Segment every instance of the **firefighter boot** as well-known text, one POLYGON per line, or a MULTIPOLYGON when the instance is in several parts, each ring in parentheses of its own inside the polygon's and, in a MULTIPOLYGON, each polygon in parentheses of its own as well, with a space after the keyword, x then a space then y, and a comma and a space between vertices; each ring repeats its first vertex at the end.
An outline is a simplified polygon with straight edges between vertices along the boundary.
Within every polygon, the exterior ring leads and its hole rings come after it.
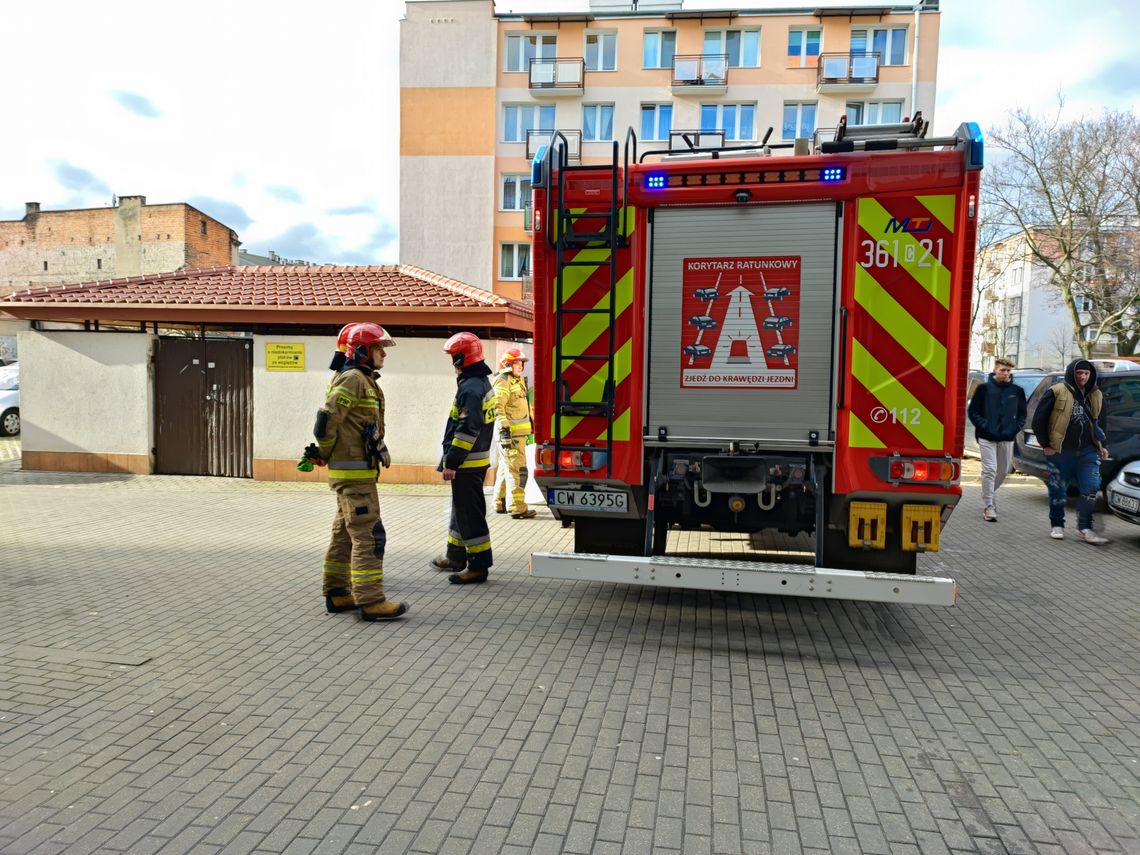
POLYGON ((498 514, 506 514, 507 512, 506 504, 505 499, 497 499, 495 506, 495 512, 498 514))
POLYGON ((445 554, 436 558, 432 559, 430 563, 435 569, 443 571, 462 571, 465 569, 463 564, 451 560, 445 554))
POLYGON ((325 597, 326 610, 331 614, 337 613, 341 613, 355 609, 357 607, 351 593, 342 588, 334 588, 329 590, 325 597))
POLYGON ((478 584, 486 582, 489 575, 487 569, 468 569, 459 573, 455 573, 449 576, 449 581, 453 584, 461 585, 468 584, 478 584))
POLYGON ((360 606, 360 620, 370 622, 393 620, 401 617, 408 612, 408 604, 404 602, 398 602, 385 599, 379 601, 360 606))
POLYGON ((524 509, 524 510, 512 513, 512 519, 531 519, 537 517, 537 512, 532 509, 524 509))

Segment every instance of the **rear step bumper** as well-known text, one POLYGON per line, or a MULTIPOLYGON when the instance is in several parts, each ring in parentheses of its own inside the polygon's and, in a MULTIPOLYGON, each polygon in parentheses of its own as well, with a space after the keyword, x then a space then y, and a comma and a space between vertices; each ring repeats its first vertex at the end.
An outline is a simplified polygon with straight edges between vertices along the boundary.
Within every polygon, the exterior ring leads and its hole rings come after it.
POLYGON ((822 568, 801 564, 720 560, 658 556, 648 557, 567 553, 532 553, 529 572, 536 577, 708 590, 731 590, 750 593, 938 606, 953 606, 957 596, 956 582, 949 578, 822 568))

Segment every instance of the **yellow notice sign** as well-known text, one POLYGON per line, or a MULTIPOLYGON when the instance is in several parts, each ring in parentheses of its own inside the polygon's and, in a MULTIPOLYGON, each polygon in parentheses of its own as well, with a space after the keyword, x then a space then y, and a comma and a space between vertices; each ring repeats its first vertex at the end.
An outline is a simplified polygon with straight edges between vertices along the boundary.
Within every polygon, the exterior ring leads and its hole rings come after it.
POLYGON ((271 371, 305 371, 305 345, 300 343, 266 342, 266 370, 271 371))

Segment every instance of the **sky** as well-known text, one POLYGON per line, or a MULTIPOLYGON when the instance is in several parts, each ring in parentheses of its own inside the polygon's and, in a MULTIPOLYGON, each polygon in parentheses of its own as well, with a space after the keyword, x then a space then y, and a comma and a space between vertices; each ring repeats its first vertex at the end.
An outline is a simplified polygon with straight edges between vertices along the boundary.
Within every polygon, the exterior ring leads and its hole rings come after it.
MULTIPOLYGON (((0 122, 0 220, 21 219, 25 202, 38 201, 45 210, 109 206, 117 195, 144 195, 149 203, 189 202, 237 231, 245 250, 324 263, 379 264, 399 261, 399 23, 405 3, 394 0, 203 0, 174 7, 147 0, 42 0, 9 5, 0 34, 0 59, 8 79, 0 122)), ((1093 116, 1105 108, 1136 110, 1140 101, 1140 53, 1134 47, 1140 27, 1140 1, 1118 0, 1081 4, 1066 0, 943 0, 935 132, 948 133, 963 120, 991 127, 1016 106, 1051 114, 1063 93, 1066 117, 1093 116)), ((503 8, 566 8, 567 3, 505 0, 503 8)), ((710 0, 688 0, 698 6, 761 8, 768 0, 734 4, 710 0)))

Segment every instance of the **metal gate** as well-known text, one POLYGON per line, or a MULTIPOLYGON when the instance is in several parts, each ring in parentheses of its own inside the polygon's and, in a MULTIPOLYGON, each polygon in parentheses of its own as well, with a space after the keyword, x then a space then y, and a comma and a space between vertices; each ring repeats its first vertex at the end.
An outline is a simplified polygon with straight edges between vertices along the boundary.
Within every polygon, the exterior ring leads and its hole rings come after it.
POLYGON ((651 237, 650 329, 647 434, 652 439, 664 432, 670 440, 740 440, 790 446, 828 441, 833 431, 832 393, 836 331, 834 314, 840 215, 834 202, 772 206, 656 210, 651 237))
POLYGON ((156 418, 155 472, 161 474, 205 475, 252 478, 252 346, 249 340, 159 338, 155 358, 156 418))

